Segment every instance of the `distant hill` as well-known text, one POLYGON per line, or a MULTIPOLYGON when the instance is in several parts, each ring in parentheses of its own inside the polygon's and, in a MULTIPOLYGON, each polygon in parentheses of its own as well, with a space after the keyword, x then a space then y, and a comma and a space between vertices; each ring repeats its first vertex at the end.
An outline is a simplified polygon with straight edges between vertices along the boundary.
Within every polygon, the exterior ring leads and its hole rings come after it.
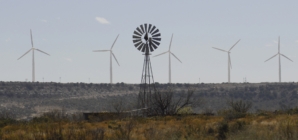
MULTIPOLYGON (((20 119, 24 119, 33 117, 47 111, 54 109, 63 109, 69 113, 80 112, 114 111, 113 110, 112 104, 121 100, 125 103, 127 107, 133 108, 139 91, 139 84, 127 84, 123 83, 111 84, 74 83, 62 83, 16 82, 0 82, 0 110, 6 110, 16 115, 20 119)), ((194 98, 198 98, 203 99, 203 104, 194 111, 199 112, 207 108, 215 111, 226 108, 226 101, 232 99, 237 100, 241 99, 253 102, 253 107, 250 111, 264 110, 268 110, 272 111, 282 109, 294 107, 298 106, 298 97, 297 93, 298 89, 298 83, 238 83, 206 84, 202 83, 198 84, 185 84, 181 83, 173 84, 162 84, 156 83, 156 88, 161 91, 171 88, 179 95, 187 93, 187 89, 194 89, 195 91, 194 98)))

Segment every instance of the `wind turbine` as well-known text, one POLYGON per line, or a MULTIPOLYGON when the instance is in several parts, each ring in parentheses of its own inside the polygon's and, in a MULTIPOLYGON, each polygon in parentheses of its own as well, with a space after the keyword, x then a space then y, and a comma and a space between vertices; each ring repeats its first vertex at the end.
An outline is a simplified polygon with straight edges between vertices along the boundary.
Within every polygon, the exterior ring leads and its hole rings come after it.
POLYGON ((228 53, 228 83, 230 83, 230 69, 232 69, 231 61, 230 54, 232 52, 230 52, 236 45, 241 39, 239 39, 228 51, 213 47, 212 48, 222 51, 228 53))
POLYGON ((293 62, 292 60, 283 54, 280 53, 280 36, 278 39, 278 53, 271 57, 264 62, 266 62, 271 59, 278 55, 279 59, 279 82, 281 82, 281 61, 280 56, 282 56, 293 62))
POLYGON ((110 52, 110 82, 112 85, 112 55, 116 61, 118 65, 119 66, 120 66, 113 52, 112 53, 112 49, 119 35, 119 33, 115 40, 113 44, 112 45, 110 50, 95 50, 92 52, 110 52))
POLYGON ((35 67, 34 52, 35 50, 50 56, 49 54, 45 52, 38 49, 34 48, 33 41, 32 32, 30 28, 31 42, 32 46, 33 47, 19 58, 16 60, 19 60, 20 59, 31 51, 32 51, 32 82, 35 82, 35 67))
POLYGON ((178 58, 178 57, 175 56, 171 51, 171 47, 173 35, 172 33, 171 41, 169 46, 169 50, 160 54, 153 56, 155 57, 168 53, 169 53, 169 83, 171 83, 171 55, 173 55, 176 59, 182 63, 178 58))

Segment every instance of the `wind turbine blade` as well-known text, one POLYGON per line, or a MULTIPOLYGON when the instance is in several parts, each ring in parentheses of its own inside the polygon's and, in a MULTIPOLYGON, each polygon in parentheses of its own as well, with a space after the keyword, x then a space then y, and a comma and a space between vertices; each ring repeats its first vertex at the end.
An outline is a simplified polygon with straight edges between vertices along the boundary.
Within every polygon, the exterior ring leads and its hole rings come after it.
POLYGON ((231 58, 230 59, 230 54, 228 54, 229 56, 229 61, 230 67, 232 70, 231 58))
POLYGON ((32 49, 33 47, 33 41, 32 32, 30 28, 30 33, 31 39, 32 49))
POLYGON ((271 59, 278 55, 279 54, 275 54, 275 55, 271 57, 264 62, 266 62, 271 59))
POLYGON ((280 37, 279 35, 278 42, 278 51, 280 54, 280 37))
POLYGON ((170 51, 172 42, 173 34, 172 35, 171 40, 169 48, 169 52, 170 51))
POLYGON ((228 50, 231 51, 232 50, 235 45, 236 47, 236 43, 237 45, 238 43, 241 39, 240 39, 228 50))
POLYGON ((112 55, 116 61, 118 65, 119 66, 120 66, 113 52, 112 55))
POLYGON ((111 50, 93 50, 93 52, 106 52, 111 50))
POLYGON ((50 56, 51 55, 47 53, 38 49, 34 49, 40 52, 50 56))
POLYGON ((112 48, 111 46, 111 51, 113 47, 119 35, 120 34, 118 34, 114 42, 113 43, 112 48))
POLYGON ((174 55, 174 54, 170 52, 176 59, 182 63, 178 58, 178 57, 174 55))
POLYGON ((31 51, 33 49, 31 49, 28 51, 20 57, 16 60, 19 60, 20 59, 31 51))
POLYGON ((289 60, 293 62, 291 59, 282 54, 279 55, 281 55, 289 60))
POLYGON ((218 48, 212 47, 212 48, 225 52, 229 52, 218 48))
POLYGON ((159 54, 152 57, 156 57, 162 55, 166 53, 168 53, 168 51, 164 52, 160 54, 159 54))

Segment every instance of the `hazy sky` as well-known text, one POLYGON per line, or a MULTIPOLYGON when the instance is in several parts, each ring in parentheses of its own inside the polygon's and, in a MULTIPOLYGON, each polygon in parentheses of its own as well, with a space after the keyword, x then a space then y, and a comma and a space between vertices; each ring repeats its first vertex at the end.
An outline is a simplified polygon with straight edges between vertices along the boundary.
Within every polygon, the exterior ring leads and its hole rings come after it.
MULTIPOLYGON (((140 24, 151 23, 160 29, 162 41, 160 47, 151 54, 155 55, 167 51, 169 46, 171 36, 173 32, 172 52, 184 63, 181 63, 172 57, 172 83, 196 83, 200 81, 206 83, 219 83, 227 81, 227 71, 228 57, 226 53, 211 49, 215 47, 228 50, 238 39, 242 39, 231 52, 232 67, 231 82, 243 82, 243 77, 247 77, 247 82, 278 82, 278 61, 277 57, 265 63, 264 61, 277 53, 277 44, 278 36, 281 36, 281 52, 294 61, 293 63, 282 57, 282 81, 287 82, 298 81, 298 0, 283 1, 279 0, 259 0, 241 1, 237 0, 211 1, 148 1, 111 1, 62 1, 54 0, 48 1, 16 0, 12 1, 0 0, 0 47, 1 81, 20 81, 31 80, 32 65, 31 61, 32 57, 31 53, 19 60, 17 59, 31 48, 30 37, 30 28, 33 33, 34 46, 50 54, 49 56, 36 52, 35 56, 36 72, 36 81, 42 81, 43 77, 46 82, 58 82, 60 76, 63 82, 89 82, 89 77, 92 83, 109 83, 109 53, 96 53, 92 50, 109 49, 118 34, 120 34, 113 50, 120 64, 120 68, 113 59, 113 82, 137 83, 141 82, 141 75, 144 56, 134 46, 132 42, 132 33, 140 24)), ((168 83, 168 55, 151 58, 155 82, 168 83)))

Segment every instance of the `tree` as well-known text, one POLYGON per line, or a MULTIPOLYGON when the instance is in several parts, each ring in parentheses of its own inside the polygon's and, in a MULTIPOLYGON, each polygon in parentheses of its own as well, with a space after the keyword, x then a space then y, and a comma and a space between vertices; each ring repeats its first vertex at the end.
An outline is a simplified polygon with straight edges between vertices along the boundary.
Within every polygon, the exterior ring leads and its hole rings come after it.
POLYGON ((187 94, 181 94, 179 95, 174 93, 172 89, 169 89, 163 92, 157 91, 152 95, 151 101, 150 114, 159 115, 172 115, 176 114, 182 109, 185 107, 195 107, 199 105, 200 101, 193 98, 194 90, 190 89, 189 88, 187 94))

